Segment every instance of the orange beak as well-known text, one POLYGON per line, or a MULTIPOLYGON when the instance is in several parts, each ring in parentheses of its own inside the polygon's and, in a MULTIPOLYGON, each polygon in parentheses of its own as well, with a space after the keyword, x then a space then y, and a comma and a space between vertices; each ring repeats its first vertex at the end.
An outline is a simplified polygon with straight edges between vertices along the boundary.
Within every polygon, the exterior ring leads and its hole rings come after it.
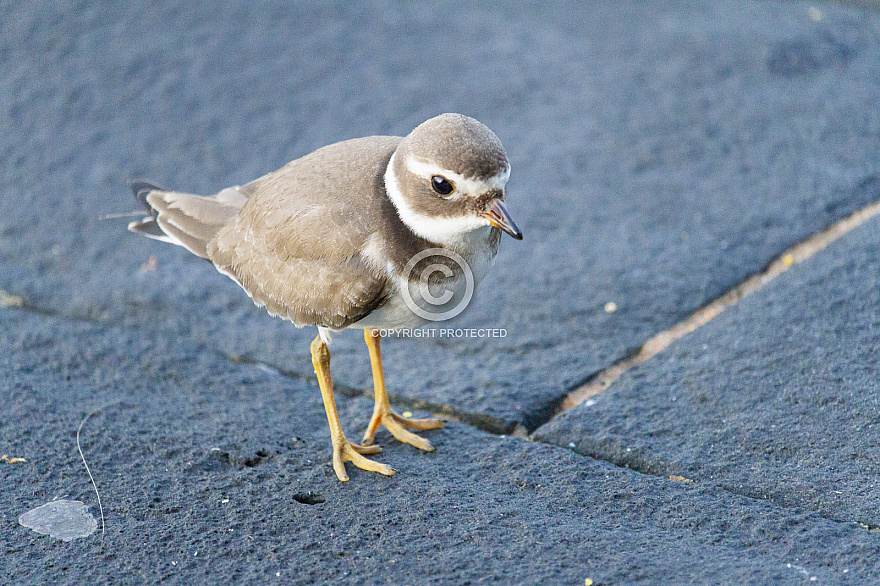
POLYGON ((488 210, 479 214, 482 217, 488 219, 491 225, 504 231, 517 240, 523 240, 522 232, 520 231, 512 219, 506 207, 501 199, 495 198, 492 202, 488 210))

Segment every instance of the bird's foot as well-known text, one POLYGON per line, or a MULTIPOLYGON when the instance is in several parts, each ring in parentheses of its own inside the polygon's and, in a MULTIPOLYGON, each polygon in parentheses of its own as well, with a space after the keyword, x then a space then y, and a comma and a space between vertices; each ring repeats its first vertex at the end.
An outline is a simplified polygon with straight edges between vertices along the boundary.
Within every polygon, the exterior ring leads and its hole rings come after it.
POLYGON ((414 446, 425 451, 435 450, 430 441, 408 430, 426 430, 439 428, 443 426, 445 422, 441 420, 432 418, 420 419, 412 419, 406 418, 396 413, 389 408, 376 408, 374 412, 369 425, 363 437, 362 446, 371 446, 379 425, 386 427, 393 436, 400 441, 414 446))
POLYGON ((344 463, 349 461, 359 468, 389 476, 394 474, 395 470, 388 465, 379 463, 364 457, 364 453, 369 455, 381 452, 381 446, 359 446, 350 442, 343 434, 341 437, 332 437, 333 453, 333 467, 339 481, 349 481, 345 468, 344 463))

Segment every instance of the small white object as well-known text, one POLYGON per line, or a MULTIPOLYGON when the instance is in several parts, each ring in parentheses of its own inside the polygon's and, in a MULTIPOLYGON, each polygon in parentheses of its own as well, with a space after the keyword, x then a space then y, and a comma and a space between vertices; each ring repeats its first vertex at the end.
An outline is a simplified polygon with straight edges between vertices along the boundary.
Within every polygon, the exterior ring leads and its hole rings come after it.
POLYGON ((66 542, 79 538, 89 536, 97 530, 97 522, 89 511, 89 507, 82 502, 64 499, 59 499, 48 502, 21 515, 18 520, 20 525, 27 527, 39 533, 48 535, 66 542))

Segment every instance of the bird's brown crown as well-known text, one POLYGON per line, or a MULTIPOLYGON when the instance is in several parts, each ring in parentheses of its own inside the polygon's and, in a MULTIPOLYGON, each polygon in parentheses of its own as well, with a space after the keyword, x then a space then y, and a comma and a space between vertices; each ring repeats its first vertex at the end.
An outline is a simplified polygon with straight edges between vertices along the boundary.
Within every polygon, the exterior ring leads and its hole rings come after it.
POLYGON ((446 113, 430 119, 416 127, 404 140, 402 145, 406 155, 427 161, 466 177, 484 180, 496 176, 509 168, 507 156, 500 140, 490 129, 478 121, 465 115, 446 113))

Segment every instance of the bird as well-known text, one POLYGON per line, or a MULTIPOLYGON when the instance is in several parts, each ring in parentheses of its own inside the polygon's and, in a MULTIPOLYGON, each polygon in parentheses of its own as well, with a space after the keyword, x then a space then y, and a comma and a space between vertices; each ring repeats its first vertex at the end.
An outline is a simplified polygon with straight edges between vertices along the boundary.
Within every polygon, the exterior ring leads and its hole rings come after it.
POLYGON ((444 299, 476 286, 486 273, 499 248, 502 232, 522 241, 523 236, 506 207, 506 185, 510 176, 510 163, 500 139, 483 123, 462 114, 447 113, 428 119, 405 136, 373 136, 345 140, 320 148, 244 185, 228 187, 209 197, 167 190, 142 179, 128 184, 149 215, 128 225, 130 231, 179 246, 212 263, 219 272, 235 281, 257 305, 299 327, 318 326, 310 350, 330 429, 333 469, 339 481, 347 481, 346 461, 363 470, 392 476, 394 468, 366 457, 382 451, 373 441, 380 424, 397 439, 426 451, 434 450, 429 440, 413 432, 443 427, 443 420, 404 418, 391 408, 386 391, 381 351, 382 332, 397 328, 419 328, 436 319, 413 305, 412 291, 421 291, 434 304, 439 296, 430 291, 447 288, 444 299), (349 440, 342 430, 333 392, 329 348, 336 331, 363 328, 373 376, 374 411, 360 445, 349 440), (412 271, 415 258, 428 273, 412 271))

